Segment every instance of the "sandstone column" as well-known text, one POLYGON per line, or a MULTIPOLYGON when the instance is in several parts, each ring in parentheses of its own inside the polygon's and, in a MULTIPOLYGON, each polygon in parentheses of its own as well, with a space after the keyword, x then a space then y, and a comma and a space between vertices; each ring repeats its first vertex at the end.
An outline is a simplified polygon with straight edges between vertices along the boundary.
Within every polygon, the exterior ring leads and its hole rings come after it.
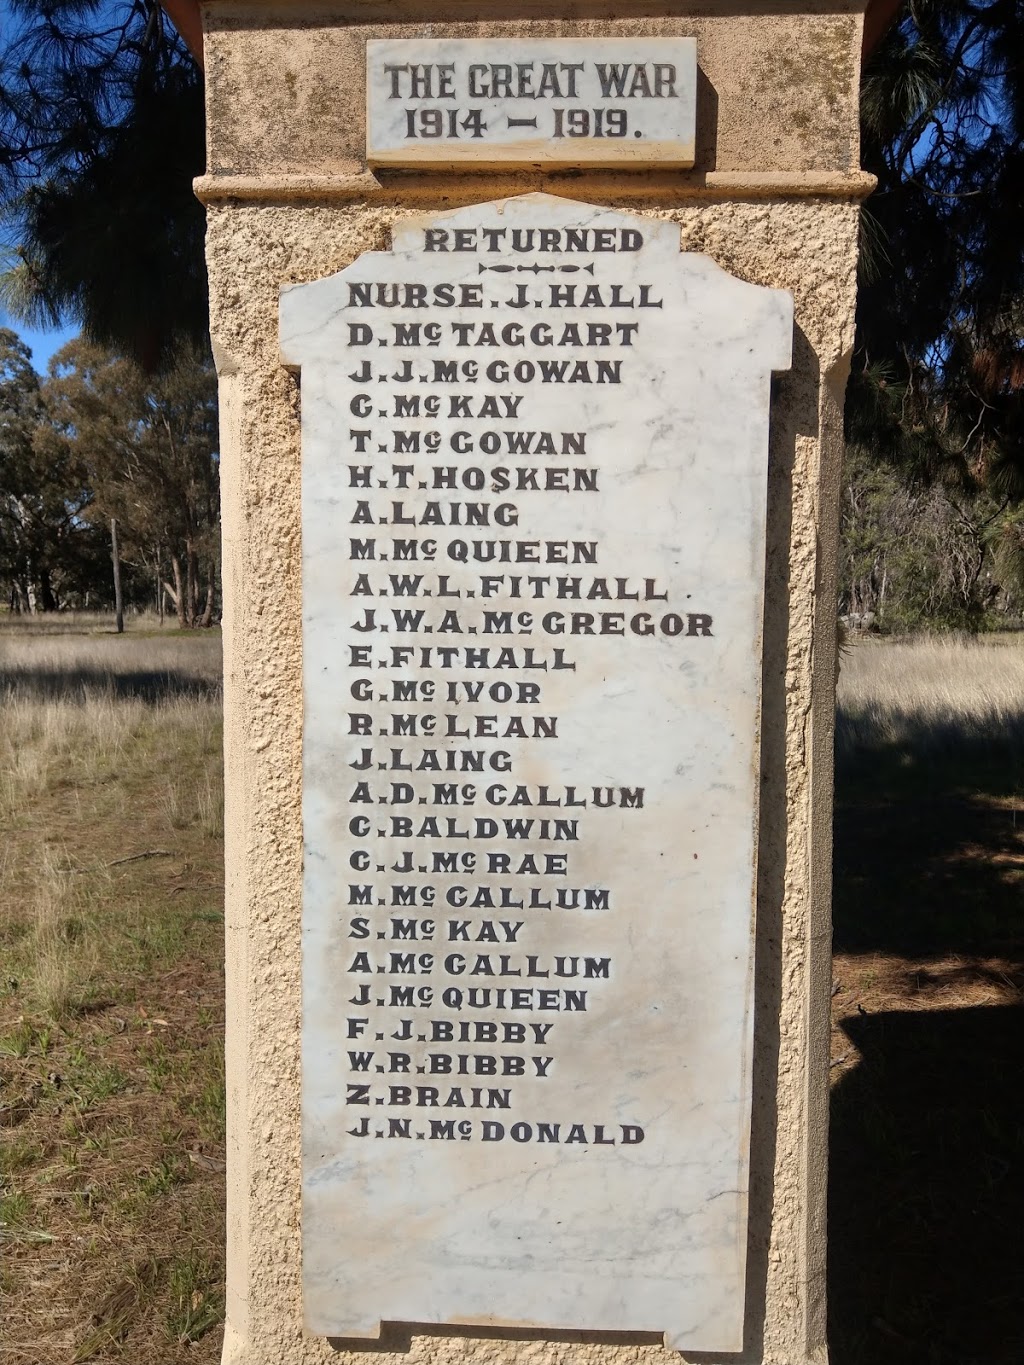
POLYGON ((342 11, 299 3, 210 0, 204 7, 210 170, 196 188, 207 209, 213 340, 220 379, 224 534, 229 1196, 228 1301, 224 1360, 232 1365, 295 1365, 384 1352, 407 1359, 509 1361, 525 1352, 546 1362, 678 1359, 654 1334, 514 1325, 386 1325, 380 1343, 334 1342, 302 1329, 300 1177, 303 658, 302 653, 301 382, 280 351, 280 288, 330 277, 367 252, 386 252, 401 225, 466 206, 537 192, 679 227, 683 252, 702 253, 739 280, 793 296, 792 366, 773 381, 768 472, 760 741, 749 1205, 742 1353, 683 1357, 792 1365, 826 1361, 824 1296, 835 582, 843 396, 853 335, 858 204, 873 182, 858 170, 857 111, 861 23, 858 5, 756 6, 757 14, 704 5, 574 7, 569 19, 544 2, 519 7, 358 3, 342 11), (364 67, 367 41, 420 38, 697 39, 695 165, 606 167, 367 168, 364 67))

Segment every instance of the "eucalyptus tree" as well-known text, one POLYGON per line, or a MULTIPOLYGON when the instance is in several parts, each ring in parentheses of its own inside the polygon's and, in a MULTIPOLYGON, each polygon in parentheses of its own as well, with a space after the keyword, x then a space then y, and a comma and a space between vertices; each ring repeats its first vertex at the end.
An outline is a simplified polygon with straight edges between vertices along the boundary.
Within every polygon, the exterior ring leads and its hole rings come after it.
POLYGON ((83 469, 93 496, 86 515, 98 529, 117 519, 125 563, 169 595, 183 628, 212 623, 220 561, 216 383, 208 352, 179 350, 173 362, 155 375, 82 339, 68 344, 53 357, 44 390, 49 444, 55 453, 63 448, 83 469))
POLYGON ((55 449, 49 439, 45 397, 26 345, 10 330, 0 328, 0 576, 7 608, 30 613, 52 610, 95 583, 97 571, 96 542, 85 519, 93 494, 74 448, 55 449))

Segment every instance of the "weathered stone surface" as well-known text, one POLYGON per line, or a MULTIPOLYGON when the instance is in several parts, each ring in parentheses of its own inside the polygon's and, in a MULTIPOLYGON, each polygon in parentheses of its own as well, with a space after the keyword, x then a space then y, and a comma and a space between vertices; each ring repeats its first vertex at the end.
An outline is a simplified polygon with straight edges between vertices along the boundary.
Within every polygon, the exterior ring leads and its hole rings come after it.
POLYGON ((367 44, 367 161, 371 166, 489 168, 497 166, 610 167, 651 164, 684 168, 694 165, 696 113, 696 42, 693 38, 563 39, 553 38, 443 39, 370 40, 367 44))
POLYGON ((304 1069, 304 1272, 308 1327, 325 1335, 371 1336, 385 1320, 661 1331, 686 1350, 738 1350, 742 1331, 749 1122, 754 841, 770 372, 790 364, 791 298, 735 280, 703 256, 679 254, 676 226, 535 194, 400 223, 392 252, 367 254, 334 277, 282 291, 282 356, 302 371, 305 732, 304 1069))

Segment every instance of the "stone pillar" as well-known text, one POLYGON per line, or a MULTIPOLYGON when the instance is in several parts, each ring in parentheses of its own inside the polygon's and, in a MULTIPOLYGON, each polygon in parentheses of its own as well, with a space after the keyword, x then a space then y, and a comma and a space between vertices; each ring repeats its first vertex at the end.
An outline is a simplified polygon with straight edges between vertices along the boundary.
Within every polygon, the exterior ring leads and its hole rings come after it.
POLYGON ((565 20, 545 0, 512 9, 491 3, 360 3, 341 9, 280 1, 208 0, 204 7, 209 173, 196 184, 207 211, 213 342, 220 380, 224 558, 229 1203, 227 1325, 223 1360, 230 1365, 308 1365, 361 1354, 366 1365, 384 1353, 415 1362, 536 1360, 596 1365, 679 1359, 653 1335, 531 1328, 388 1325, 380 1342, 363 1348, 303 1333, 300 1273, 300 928, 302 877, 302 672, 299 382, 281 363, 279 287, 330 276, 364 252, 388 250, 392 226, 413 215, 538 191, 679 225, 683 251, 702 252, 743 281, 790 292, 796 305, 792 369, 774 380, 770 443, 763 662, 749 1221, 743 1351, 723 1357, 740 1365, 807 1365, 825 1362, 825 1253, 832 769, 838 508, 843 396, 853 338, 858 205, 873 183, 858 168, 857 100, 862 20, 857 4, 758 4, 755 13, 704 4, 574 6, 565 20), (365 49, 368 38, 696 37, 698 62, 696 159, 693 169, 369 170, 365 160, 365 49))

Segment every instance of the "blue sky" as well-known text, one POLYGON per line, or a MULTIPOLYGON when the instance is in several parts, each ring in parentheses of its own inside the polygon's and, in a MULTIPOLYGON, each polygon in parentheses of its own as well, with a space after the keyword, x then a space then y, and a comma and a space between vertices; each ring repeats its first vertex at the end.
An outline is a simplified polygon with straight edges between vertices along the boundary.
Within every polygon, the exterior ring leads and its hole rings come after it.
POLYGON ((25 327, 0 308, 0 326, 6 327, 19 334, 32 351, 32 363, 39 374, 45 374, 50 356, 70 339, 78 335, 79 329, 77 325, 63 327, 53 331, 43 332, 25 327))

